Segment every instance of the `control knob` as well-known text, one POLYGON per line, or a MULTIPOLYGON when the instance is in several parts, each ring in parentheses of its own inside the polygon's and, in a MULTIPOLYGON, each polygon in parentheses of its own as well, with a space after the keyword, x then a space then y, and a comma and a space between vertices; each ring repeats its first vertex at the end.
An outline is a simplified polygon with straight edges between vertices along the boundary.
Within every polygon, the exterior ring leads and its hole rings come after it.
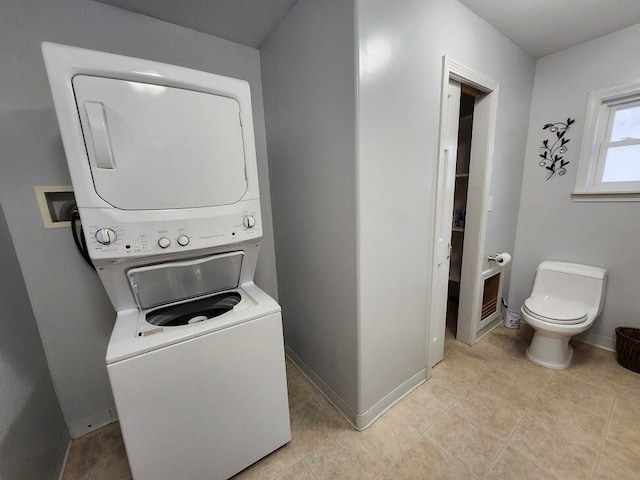
POLYGON ((186 235, 180 235, 177 239, 177 243, 181 246, 185 246, 189 244, 190 240, 190 238, 186 235))
POLYGON ((168 248, 171 244, 171 240, 169 238, 165 237, 161 237, 158 241, 158 245, 162 248, 164 249, 168 248))
POLYGON ((117 238, 117 234, 113 229, 109 228, 101 228, 96 231, 95 236, 96 240, 103 245, 109 245, 115 242, 117 238))
POLYGON ((256 221, 254 216, 250 215, 246 215, 243 219, 243 225, 247 228, 251 228, 255 226, 256 221))

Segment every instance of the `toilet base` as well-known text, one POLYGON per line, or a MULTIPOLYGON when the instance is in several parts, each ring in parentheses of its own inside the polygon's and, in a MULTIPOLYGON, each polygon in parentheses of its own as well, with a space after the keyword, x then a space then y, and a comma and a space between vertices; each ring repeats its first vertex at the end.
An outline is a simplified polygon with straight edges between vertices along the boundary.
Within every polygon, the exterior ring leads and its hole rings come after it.
POLYGON ((568 368, 571 364, 573 353, 573 349, 569 344, 570 336, 555 333, 551 332, 547 332, 536 329, 531 343, 526 352, 527 359, 547 368, 559 370, 568 368))

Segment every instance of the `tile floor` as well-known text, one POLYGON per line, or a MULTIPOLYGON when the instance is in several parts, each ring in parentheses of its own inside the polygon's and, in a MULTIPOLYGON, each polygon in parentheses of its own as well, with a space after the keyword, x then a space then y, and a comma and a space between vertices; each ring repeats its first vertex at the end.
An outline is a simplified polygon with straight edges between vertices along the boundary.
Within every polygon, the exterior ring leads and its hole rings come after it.
MULTIPOLYGON (((444 361, 434 368, 432 379, 418 388, 391 409, 370 428, 362 432, 353 431, 346 422, 291 364, 287 365, 293 439, 290 443, 236 476, 234 480, 271 479, 286 480, 363 479, 492 479, 640 479, 640 376, 618 367, 613 353, 576 343, 573 366, 566 371, 550 371, 528 361, 522 356, 533 332, 525 324, 522 329, 515 331, 499 327, 474 347, 469 347, 447 337, 444 361)), ((118 425, 114 423, 73 442, 63 480, 118 480, 131 478, 118 425)))

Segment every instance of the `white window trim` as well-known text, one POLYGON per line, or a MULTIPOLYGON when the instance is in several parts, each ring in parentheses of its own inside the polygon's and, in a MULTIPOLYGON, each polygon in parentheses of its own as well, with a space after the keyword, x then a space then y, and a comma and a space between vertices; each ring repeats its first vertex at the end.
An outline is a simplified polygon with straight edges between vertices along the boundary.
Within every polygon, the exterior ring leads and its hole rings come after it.
POLYGON ((612 106, 640 99, 640 80, 625 85, 597 91, 592 91, 589 96, 587 112, 578 166, 575 188, 572 196, 575 201, 620 202, 640 202, 640 182, 618 183, 614 185, 610 183, 603 184, 598 180, 602 173, 604 151, 601 140, 611 128, 612 106))

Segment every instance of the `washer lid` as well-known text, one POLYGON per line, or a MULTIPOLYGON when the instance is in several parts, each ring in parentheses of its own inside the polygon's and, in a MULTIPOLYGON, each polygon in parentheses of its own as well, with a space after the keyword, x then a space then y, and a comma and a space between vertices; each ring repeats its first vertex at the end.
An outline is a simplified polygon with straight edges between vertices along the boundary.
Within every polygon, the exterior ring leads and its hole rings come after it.
POLYGON ((239 251, 182 261, 156 264, 129 269, 127 274, 132 291, 140 310, 144 310, 157 306, 180 301, 189 298, 193 298, 224 290, 228 290, 238 287, 243 262, 244 252, 239 251))
POLYGON ((526 300, 524 305, 527 310, 535 315, 543 318, 551 323, 573 324, 583 322, 587 315, 585 307, 577 302, 552 296, 546 295, 544 296, 538 296, 530 297, 526 300))

